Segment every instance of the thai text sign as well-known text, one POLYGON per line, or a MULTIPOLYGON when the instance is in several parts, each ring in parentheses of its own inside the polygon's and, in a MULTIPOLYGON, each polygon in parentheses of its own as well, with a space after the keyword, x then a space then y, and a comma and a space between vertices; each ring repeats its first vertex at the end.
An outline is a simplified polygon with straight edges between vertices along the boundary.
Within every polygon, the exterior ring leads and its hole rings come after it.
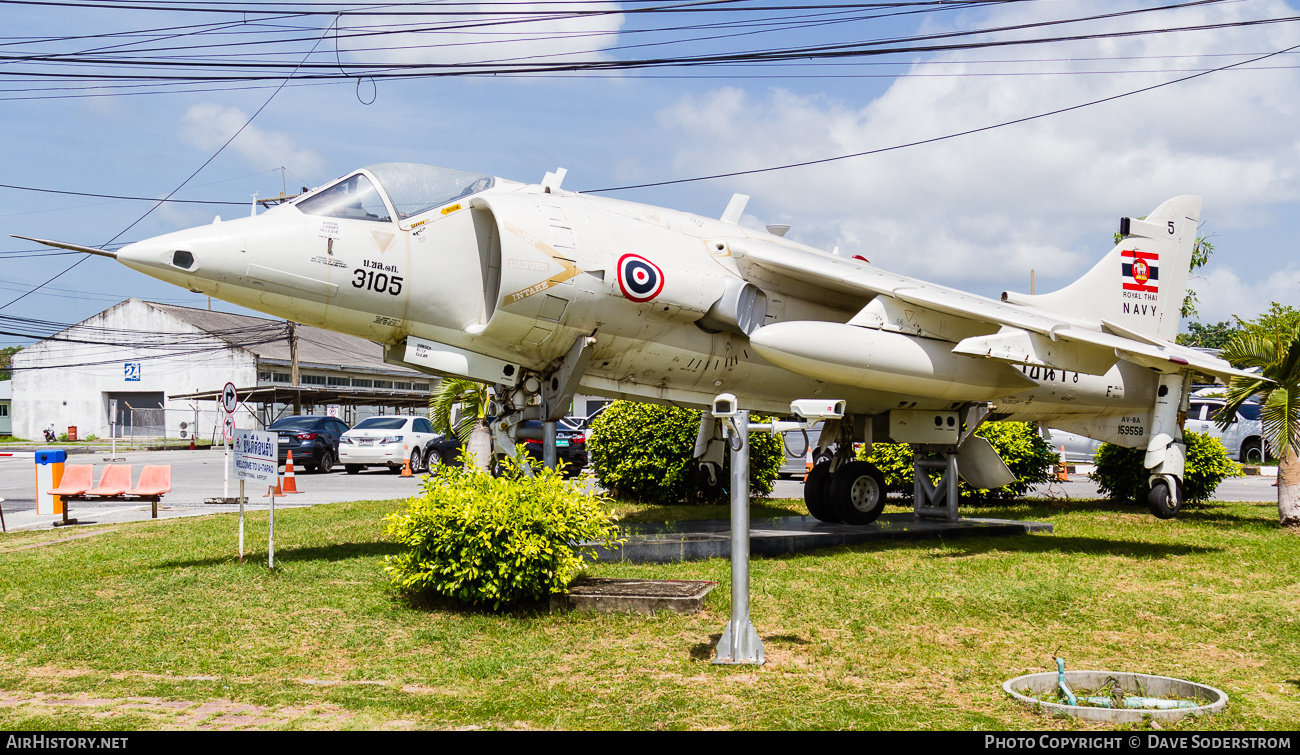
POLYGON ((278 435, 274 433, 262 432, 250 430, 236 430, 234 434, 233 448, 234 452, 234 464, 237 478, 265 485, 275 485, 277 481, 278 461, 278 435))

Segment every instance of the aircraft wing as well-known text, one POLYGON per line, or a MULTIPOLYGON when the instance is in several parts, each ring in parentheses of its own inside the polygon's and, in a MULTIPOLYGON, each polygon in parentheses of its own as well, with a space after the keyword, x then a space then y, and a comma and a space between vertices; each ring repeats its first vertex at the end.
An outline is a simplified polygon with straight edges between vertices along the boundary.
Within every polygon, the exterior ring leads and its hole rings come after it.
POLYGON ((1039 309, 999 301, 881 270, 859 261, 752 239, 732 243, 732 254, 773 273, 843 293, 861 295, 866 301, 881 295, 945 314, 1001 327, 997 334, 964 339, 953 348, 954 353, 1102 375, 1119 358, 1162 372, 1171 373, 1190 368, 1225 380, 1235 376, 1255 376, 1198 350, 1150 338, 1103 320, 1100 329, 1089 328, 1039 309))

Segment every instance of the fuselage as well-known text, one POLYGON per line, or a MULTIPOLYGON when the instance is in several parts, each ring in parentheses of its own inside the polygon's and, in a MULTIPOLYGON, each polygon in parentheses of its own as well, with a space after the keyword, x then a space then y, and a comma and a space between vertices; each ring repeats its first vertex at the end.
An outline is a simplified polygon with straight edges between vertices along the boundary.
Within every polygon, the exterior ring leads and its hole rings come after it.
POLYGON ((367 168, 260 215, 219 222, 142 241, 118 251, 118 261, 146 274, 248 308, 385 343, 390 359, 431 372, 500 383, 526 372, 546 377, 580 337, 594 335, 597 343, 580 384, 584 393, 702 407, 724 390, 737 395, 745 408, 785 415, 793 398, 845 398, 852 414, 875 415, 894 409, 951 409, 972 401, 991 402, 997 418, 1115 425, 1151 410, 1156 381, 1152 373, 1122 361, 1100 376, 952 354, 958 340, 997 332, 997 327, 901 304, 887 296, 863 297, 832 291, 750 264, 742 251, 747 243, 775 244, 825 254, 770 233, 678 211, 425 166, 386 164, 367 168), (456 361, 421 361, 423 344, 443 345, 466 357, 456 361))

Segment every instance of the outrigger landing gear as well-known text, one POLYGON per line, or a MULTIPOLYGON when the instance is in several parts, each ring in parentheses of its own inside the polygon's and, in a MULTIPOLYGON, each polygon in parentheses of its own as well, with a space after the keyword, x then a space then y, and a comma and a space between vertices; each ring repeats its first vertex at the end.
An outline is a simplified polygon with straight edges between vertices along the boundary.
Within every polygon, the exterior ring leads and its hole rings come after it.
POLYGON ((1186 449, 1182 436, 1179 411, 1185 404, 1188 382, 1182 373, 1160 375, 1156 401, 1152 413, 1151 437, 1148 443, 1144 465, 1150 472, 1150 489, 1147 496, 1148 507, 1154 516, 1163 519, 1171 519, 1178 515, 1185 503, 1183 485, 1186 449))
POLYGON ((1181 487, 1174 477, 1172 490, 1169 481, 1162 479, 1153 482, 1147 497, 1147 503, 1152 514, 1161 519, 1172 519, 1181 511, 1184 503, 1181 487))

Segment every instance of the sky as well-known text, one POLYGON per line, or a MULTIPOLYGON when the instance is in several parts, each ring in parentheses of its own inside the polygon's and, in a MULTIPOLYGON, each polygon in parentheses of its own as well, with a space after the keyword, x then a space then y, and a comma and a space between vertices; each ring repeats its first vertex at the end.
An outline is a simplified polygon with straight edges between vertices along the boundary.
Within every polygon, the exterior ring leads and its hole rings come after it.
MULTIPOLYGON (((1201 322, 1254 317, 1275 301, 1300 306, 1300 264, 1294 230, 1300 211, 1300 25, 1300 7, 1280 0, 1179 1, 1044 0, 870 9, 740 0, 684 12, 649 12, 669 4, 585 1, 582 15, 556 16, 556 3, 392 3, 321 15, 216 14, 182 0, 155 3, 153 10, 12 4, 0 2, 0 185, 0 209, 0 315, 74 323, 130 296, 206 308, 208 300, 129 270, 108 259, 74 254, 36 256, 18 234, 93 246, 126 242, 249 213, 251 200, 320 185, 357 167, 380 162, 424 162, 534 183, 558 167, 567 168, 566 190, 593 191, 735 173, 740 175, 599 193, 717 217, 735 192, 750 194, 744 225, 790 224, 790 239, 863 257, 885 269, 997 298, 1003 290, 1052 291, 1081 275, 1109 250, 1120 216, 1142 217, 1170 197, 1192 193, 1204 197, 1201 232, 1216 248, 1207 265, 1193 275, 1201 322), (326 79, 194 84, 122 81, 119 75, 173 70, 121 65, 122 56, 178 61, 209 53, 244 55, 223 60, 274 60, 326 79), (688 67, 618 65, 634 59, 711 55, 892 39, 902 53, 688 67), (398 79, 366 74, 411 64, 444 64, 465 75, 398 79), (161 198, 182 186, 174 198, 231 202, 225 205, 154 203, 39 192, 28 189, 161 198), (572 64, 573 70, 514 76, 490 61, 572 64), (432 10, 459 30, 431 30, 427 17, 383 15, 385 11, 432 10), (959 49, 919 49, 974 42, 1012 42, 1046 37, 1089 38, 959 49), (783 170, 752 171, 861 153, 869 154, 783 170), (75 262, 76 267, 24 297, 75 262)), ((0 347, 29 340, 0 334, 0 347)), ((252 1, 226 6, 263 9, 252 1)))

